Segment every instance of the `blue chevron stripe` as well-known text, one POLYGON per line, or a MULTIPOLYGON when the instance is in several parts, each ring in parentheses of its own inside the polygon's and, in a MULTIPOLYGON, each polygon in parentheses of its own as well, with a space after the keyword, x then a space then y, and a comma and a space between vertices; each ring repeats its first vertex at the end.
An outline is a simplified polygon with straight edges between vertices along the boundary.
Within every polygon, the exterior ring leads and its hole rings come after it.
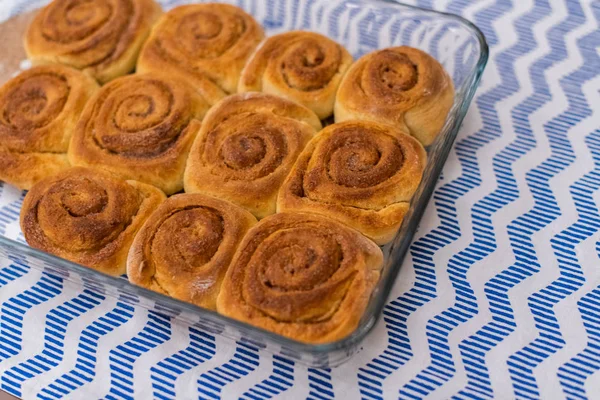
POLYGON ((255 370, 259 365, 259 356, 257 348, 238 340, 235 352, 231 359, 222 365, 204 373, 198 378, 198 395, 202 398, 206 398, 219 399, 221 392, 226 385, 237 380, 255 370))
MULTIPOLYGON (((24 276, 30 271, 30 267, 21 260, 17 259, 11 257, 11 264, 4 268, 0 269, 0 289, 9 283, 24 276)), ((0 316, 0 321, 5 317, 0 316)))
POLYGON ((421 1, 416 1, 416 4, 420 7, 428 9, 435 9, 435 8, 433 4, 433 0, 419 0, 421 1))
MULTIPOLYGON (((12 337, 12 342, 10 337, 3 338, 3 332, 5 332, 4 327, 8 327, 8 330, 16 333, 22 329, 22 314, 20 317, 18 314, 2 312, 3 310, 0 313, 0 358, 0 362, 8 357, 1 356, 4 354, 4 346, 10 344, 15 345, 18 338, 16 336, 12 337)), ((30 267, 20 260, 11 257, 11 264, 4 268, 0 269, 0 290, 9 283, 27 275, 30 271, 30 267)), ((17 349, 20 350, 20 345, 17 349)))
POLYGON ((394 37, 399 36, 399 43, 411 43, 412 36, 415 31, 420 25, 418 21, 409 20, 408 22, 400 19, 392 26, 392 33, 394 37))
MULTIPOLYGON (((426 368, 400 390, 400 397, 417 398, 428 394, 451 378, 455 372, 454 365, 448 345, 448 335, 460 324, 465 322, 477 313, 476 299, 466 277, 469 267, 475 262, 482 258, 481 251, 489 250, 487 241, 479 239, 475 243, 451 258, 448 264, 448 272, 455 294, 457 303, 429 321, 427 325, 427 336, 432 357, 431 365, 426 368)), ((438 207, 438 214, 452 218, 456 218, 456 210, 455 206, 457 199, 481 184, 479 170, 473 149, 479 149, 491 139, 473 140, 467 138, 456 145, 455 150, 462 167, 462 175, 449 184, 444 185, 441 189, 448 187, 452 189, 442 207, 438 207)), ((446 235, 444 239, 456 240, 460 235, 460 229, 458 224, 452 228, 456 231, 455 236, 446 235)))
POLYGON ((294 364, 291 360, 275 355, 273 357, 273 367, 271 375, 266 379, 251 388, 241 396, 244 398, 255 400, 269 399, 284 392, 293 385, 294 377, 294 364))
MULTIPOLYGON (((539 397, 537 383, 532 370, 545 359, 563 347, 564 343, 553 308, 555 304, 578 289, 585 281, 573 248, 584 238, 589 236, 599 228, 597 209, 589 209, 590 201, 579 191, 585 184, 586 177, 571 187, 571 192, 579 217, 577 222, 553 238, 551 243, 560 268, 560 277, 545 288, 529 297, 528 304, 540 336, 522 349, 509 357, 508 365, 516 397, 539 397), (589 221, 590 215, 597 220, 589 221)), ((526 180, 534 198, 535 204, 532 210, 524 215, 524 219, 535 218, 535 225, 531 224, 528 228, 538 230, 546 226, 561 214, 549 184, 550 179, 571 164, 576 158, 566 132, 590 113, 580 86, 572 85, 572 79, 577 78, 582 83, 594 76, 597 71, 590 74, 590 66, 582 68, 560 80, 560 85, 568 98, 569 108, 565 112, 548 122, 545 126, 551 149, 551 156, 539 166, 527 173, 526 180)), ((579 4, 572 3, 568 8, 568 17, 549 31, 548 36, 552 50, 548 56, 541 59, 540 63, 549 66, 567 57, 564 39, 567 34, 585 21, 579 4)), ((545 102, 549 100, 547 83, 543 79, 539 86, 545 102)), ((533 275, 539 272, 539 265, 531 265, 528 272, 533 275)), ((533 247, 533 243, 529 237, 524 241, 533 247)))
POLYGON ((2 388, 16 396, 21 396, 21 390, 23 382, 33 378, 59 365, 63 358, 64 354, 64 344, 66 331, 70 322, 100 304, 104 297, 93 290, 86 288, 81 294, 51 310, 46 317, 46 322, 44 339, 44 348, 42 352, 10 369, 3 374, 1 381, 2 388))
POLYGON ((321 400, 332 400, 335 396, 330 373, 331 369, 322 369, 308 368, 308 379, 310 391, 309 392, 308 399, 321 400))
MULTIPOLYGON (((477 312, 477 302, 466 276, 469 267, 489 254, 495 249, 495 244, 488 205, 484 206, 486 199, 472 209, 472 218, 474 241, 464 250, 450 259, 448 266, 448 274, 455 290, 456 302, 454 306, 444 311, 428 322, 427 333, 432 359, 431 365, 423 370, 400 391, 401 396, 411 397, 427 395, 450 379, 455 373, 454 363, 448 345, 448 335, 458 326, 473 317, 477 312)), ((517 55, 525 54, 537 46, 532 33, 533 26, 547 15, 550 10, 547 4, 537 2, 531 11, 517 21, 515 25, 520 40, 514 47, 518 49, 517 55)), ((489 380, 487 370, 474 368, 471 358, 463 360, 471 386, 469 395, 490 396, 490 389, 479 382, 489 380)), ((464 158, 468 157, 472 160, 467 167, 472 168, 473 174, 469 178, 478 182, 480 178, 476 158, 473 154, 473 148, 477 149, 481 136, 469 143, 470 138, 456 144, 456 150, 463 167, 463 175, 457 179, 462 179, 466 172, 464 158)), ((528 114, 541 105, 543 102, 533 105, 528 104, 533 99, 529 98, 515 110, 527 110, 528 114)), ((467 353, 474 353, 481 350, 473 346, 467 346, 467 353)), ((481 353, 477 353, 477 358, 482 361, 481 353)), ((468 180, 464 185, 469 187, 468 180)), ((512 72, 512 67, 508 71, 512 72)), ((482 131, 482 136, 486 134, 482 131)))
POLYGON ((282 28, 283 24, 285 20, 285 15, 286 11, 284 2, 275 0, 267 0, 266 11, 267 9, 267 14, 265 18, 262 22, 265 29, 275 29, 282 28))
POLYGON ((323 13, 322 12, 322 8, 318 9, 314 7, 318 0, 307 0, 304 7, 303 18, 297 25, 299 30, 307 30, 311 28, 311 19, 315 14, 318 20, 322 18, 323 13))
MULTIPOLYGON (((493 317, 493 321, 486 325, 475 334, 462 342, 459 346, 467 374, 468 383, 458 396, 491 395, 491 384, 487 367, 484 362, 485 354, 514 330, 514 322, 507 293, 509 289, 519 282, 518 277, 519 269, 526 268, 532 261, 528 259, 500 273, 486 284, 485 291, 493 317)), ((523 155, 523 150, 528 150, 531 146, 525 145, 530 142, 528 128, 516 129, 518 139, 495 157, 494 162, 496 177, 499 184, 498 189, 474 206, 473 211, 479 213, 486 224, 480 227, 493 238, 493 229, 491 223, 491 215, 510 202, 514 201, 518 195, 516 182, 512 173, 512 164, 523 155), (519 137, 522 132, 526 132, 528 137, 524 140, 519 137)), ((539 62, 533 68, 548 67, 558 58, 555 50, 539 62)), ((508 233, 519 246, 527 235, 523 235, 523 231, 512 229, 508 233)), ((528 103, 535 103, 536 108, 548 99, 546 95, 534 95, 533 99, 527 99, 524 104, 528 103)), ((525 116, 531 113, 533 109, 528 107, 514 119, 518 128, 525 116)), ((545 93, 546 89, 537 87, 537 92, 545 93)), ((557 30, 556 35, 564 35, 564 30, 557 30)), ((497 57, 506 60, 507 54, 502 54, 497 57)), ((531 21, 527 19, 526 24, 531 26, 531 21)), ((531 72, 537 75, 543 72, 531 72)), ((506 66, 500 70, 507 70, 506 66)), ((513 48, 508 51, 513 53, 513 48)), ((510 59, 506 62, 513 63, 510 59)))
POLYGON ((366 17, 361 19, 357 24, 360 49, 359 53, 361 54, 372 51, 375 49, 379 48, 380 32, 380 26, 388 22, 392 18, 396 19, 393 13, 383 11, 381 16, 371 13, 366 17))
MULTIPOLYGON (((597 311, 600 309, 600 286, 581 298, 578 304, 578 309, 582 317, 583 323, 588 336, 588 343, 585 349, 559 368, 558 376, 566 396, 578 399, 587 399, 584 385, 587 378, 600 369, 600 317, 597 311)), ((595 169, 580 181, 578 188, 580 196, 590 200, 592 193, 600 188, 600 129, 586 138, 586 142, 594 158, 595 164, 595 169)), ((593 211, 586 221, 595 223, 596 231, 599 217, 597 208, 593 203, 588 208, 593 211)), ((582 45, 589 40, 583 39, 581 49, 586 48, 585 52, 593 48, 582 45)), ((597 252, 600 257, 600 242, 597 242, 597 252)))
MULTIPOLYGON (((600 370, 600 315, 598 311, 600 308, 600 286, 599 286, 584 296, 578 303, 578 309, 582 317, 584 327, 588 336, 588 342, 585 349, 559 368, 558 378, 562 385, 564 394, 569 398, 578 399, 587 399, 586 393, 584 385, 589 376, 600 370)), ((598 252, 600 256, 600 242, 598 242, 598 252)))
POLYGON ((291 8, 289 8, 289 2, 288 5, 288 9, 289 9, 288 13, 291 15, 294 22, 289 26, 287 27, 290 28, 295 29, 299 29, 300 23, 299 18, 302 11, 301 8, 301 4, 298 2, 292 2, 291 4, 291 8))
MULTIPOLYGON (((600 318, 597 313, 600 308, 600 285, 580 299, 578 306, 588 338, 587 344, 584 350, 572 358, 558 369, 558 378, 562 385, 563 391, 568 398, 581 399, 586 399, 585 382, 593 374, 600 369, 600 318)), ((581 196, 592 200, 592 193, 599 188, 600 175, 600 130, 596 130, 593 134, 588 136, 585 141, 594 159, 595 168, 580 181, 579 190, 581 196)), ((598 41, 598 30, 578 41, 578 46, 585 60, 584 65, 593 67, 598 64, 598 54, 593 50, 598 41)), ((594 3, 592 6, 596 21, 600 21, 600 5, 594 3)), ((598 210, 593 203, 588 208, 596 212, 596 218, 586 222, 597 223, 598 219, 597 215, 598 210)), ((600 242, 596 242, 596 249, 597 253, 600 258, 600 242)))
POLYGON ((148 311, 148 321, 142 330, 132 338, 123 344, 116 346, 109 354, 111 374, 111 386, 108 393, 105 397, 106 400, 133 399, 133 367, 135 362, 141 355, 162 344, 170 339, 171 333, 171 325, 170 318, 152 311, 148 311))
POLYGON ((87 383, 92 381, 96 374, 96 368, 98 349, 98 342, 100 338, 126 323, 132 318, 134 311, 133 307, 119 300, 115 307, 107 313, 93 322, 83 330, 79 339, 76 364, 74 368, 57 379, 46 387, 42 389, 38 395, 39 399, 59 399, 67 396, 74 391, 87 383))
MULTIPOLYGON (((600 285, 586 295, 578 302, 578 310, 582 316, 584 327, 588 336, 588 341, 585 349, 559 368, 558 377, 562 385, 564 394, 570 399, 589 399, 586 395, 585 384, 589 377, 600 370, 600 315, 598 311, 600 308, 600 285)), ((600 241, 597 244, 597 252, 600 257, 600 241)))
MULTIPOLYGON (((328 34, 332 37, 336 37, 341 40, 341 38, 347 38, 349 25, 342 27, 339 26, 340 15, 344 12, 347 8, 344 2, 340 2, 339 6, 330 11, 327 22, 328 28, 328 34), (338 32, 343 32, 343 35, 338 35, 338 32)), ((355 8, 350 11, 350 20, 354 19, 360 11, 358 8, 355 8)), ((353 56, 361 56, 356 54, 353 56)))
POLYGON ((154 398, 159 399, 176 399, 175 383, 178 377, 185 372, 211 359, 215 354, 216 347, 214 337, 199 330, 193 327, 189 328, 190 343, 186 348, 164 359, 151 368, 151 373, 154 398))
MULTIPOLYGON (((60 294, 63 286, 63 279, 49 274, 43 273, 41 278, 32 286, 28 289, 4 302, 0 308, 1 321, 0 330, 0 362, 4 361, 17 355, 21 350, 21 346, 23 338, 23 321, 26 312, 35 306, 43 303, 55 297, 60 294)), ((4 389, 8 391, 10 388, 4 389)))

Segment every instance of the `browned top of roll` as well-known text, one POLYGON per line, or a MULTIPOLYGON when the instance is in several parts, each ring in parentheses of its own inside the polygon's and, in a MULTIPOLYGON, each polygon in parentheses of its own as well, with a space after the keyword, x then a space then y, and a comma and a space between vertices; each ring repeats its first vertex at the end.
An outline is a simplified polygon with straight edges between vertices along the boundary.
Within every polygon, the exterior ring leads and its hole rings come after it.
POLYGON ((128 276, 131 282, 170 296, 215 310, 215 304, 222 280, 237 247, 247 230, 256 223, 256 219, 248 212, 228 202, 199 194, 179 194, 171 197, 156 210, 146 222, 136 237, 129 254, 128 263, 128 276))
POLYGON ((124 272, 126 254, 135 234, 152 211, 166 197, 159 190, 151 186, 132 181, 123 181, 103 172, 82 168, 71 168, 36 184, 26 195, 21 212, 21 227, 27 241, 31 246, 98 270, 111 274, 119 274, 124 272))
POLYGON ((296 210, 316 212, 339 220, 357 229, 381 244, 391 240, 388 231, 397 229, 406 211, 408 203, 419 185, 426 162, 426 154, 422 145, 414 138, 391 126, 368 121, 355 120, 330 125, 321 131, 306 147, 280 190, 278 204, 280 210, 296 210))
POLYGON ((352 57, 344 47, 324 36, 317 33, 305 31, 292 31, 273 36, 266 39, 248 62, 243 71, 238 87, 239 92, 258 91, 279 95, 298 102, 313 110, 322 120, 332 114, 335 94, 343 76, 352 63, 352 57))
POLYGON ((147 34, 153 22, 160 13, 160 7, 152 0, 54 0, 37 14, 29 27, 25 37, 25 46, 29 56, 35 59, 53 58, 78 69, 90 71, 91 75, 105 82, 103 71, 122 58, 126 52, 131 51, 131 43, 142 40, 147 34))
POLYGON ((356 328, 379 276, 383 260, 381 250, 373 243, 355 231, 329 219, 316 215, 297 213, 291 214, 283 213, 267 217, 250 230, 240 245, 224 281, 217 303, 218 311, 226 315, 301 341, 319 343, 334 341, 348 335, 356 328))
POLYGON ((151 74, 137 74, 116 79, 103 87, 88 103, 82 115, 73 137, 69 151, 70 160, 75 165, 97 166, 114 172, 126 178, 138 180, 155 185, 169 194, 181 190, 183 172, 189 148, 201 124, 194 118, 201 118, 210 106, 195 92, 187 87, 185 83, 178 80, 167 79, 151 74))
POLYGON ((9 81, 0 88, 0 145, 10 150, 20 152, 66 152, 69 142, 72 127, 88 98, 99 87, 92 79, 78 71, 61 65, 47 65, 33 68, 22 73, 9 81))
POLYGON ((145 71, 154 71, 165 70, 192 78, 193 82, 206 89, 206 79, 214 82, 226 92, 235 93, 240 73, 247 59, 264 36, 262 28, 251 16, 238 7, 225 4, 196 4, 177 7, 165 14, 155 27, 140 56, 138 67, 145 71))
POLYGON ((76 70, 61 65, 48 65, 31 68, 10 80, 0 88, 0 179, 6 180, 20 187, 27 188, 42 175, 43 171, 34 172, 30 169, 52 170, 59 165, 66 165, 66 157, 63 163, 61 155, 66 154, 70 138, 77 120, 88 98, 97 90, 98 86, 93 79, 76 70))
POLYGON ((296 159, 306 144, 321 126, 319 119, 313 112, 298 104, 278 97, 260 93, 248 93, 230 96, 212 108, 204 120, 199 134, 191 150, 186 169, 185 186, 187 192, 200 192, 224 198, 246 208, 259 217, 275 212, 275 199, 279 188, 296 159))
POLYGON ((311 156, 303 181, 304 195, 323 202, 335 201, 348 206, 376 209, 384 207, 394 202, 409 201, 420 182, 426 159, 426 154, 422 146, 412 137, 385 125, 364 121, 349 121, 327 126, 311 144, 311 156))
POLYGON ((382 122, 391 123, 407 129, 427 146, 438 132, 431 132, 420 125, 434 125, 439 131, 453 102, 453 88, 452 81, 439 62, 423 51, 405 46, 401 46, 376 51, 360 58, 352 67, 345 76, 337 94, 336 115, 336 122, 354 118, 365 118, 382 122))

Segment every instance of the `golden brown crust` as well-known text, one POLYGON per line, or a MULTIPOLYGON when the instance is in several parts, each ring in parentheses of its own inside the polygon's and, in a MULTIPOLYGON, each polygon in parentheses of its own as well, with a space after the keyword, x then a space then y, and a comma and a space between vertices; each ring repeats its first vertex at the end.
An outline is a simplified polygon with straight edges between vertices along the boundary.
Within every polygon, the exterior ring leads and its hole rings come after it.
POLYGON ((344 75, 352 63, 352 57, 343 46, 320 34, 306 31, 292 31, 270 37, 265 40, 250 59, 243 70, 238 87, 238 92, 259 91, 280 96, 299 103, 314 111, 322 119, 329 117, 333 112, 335 97, 339 85, 344 75))
POLYGON ((352 66, 343 79, 337 94, 334 113, 336 122, 352 119, 365 119, 389 124, 408 131, 424 145, 428 146, 432 143, 441 130, 453 103, 454 91, 452 80, 438 62, 426 53, 412 47, 402 46, 377 51, 363 56, 352 66))
POLYGON ((226 201, 199 194, 181 194, 170 197, 153 213, 138 233, 130 250, 127 265, 128 279, 135 284, 208 309, 216 309, 216 300, 223 278, 238 245, 249 228, 257 222, 252 214, 226 201))
POLYGON ((306 144, 321 127, 318 117, 310 110, 296 103, 274 96, 262 93, 247 93, 229 96, 213 107, 204 119, 201 130, 192 147, 185 171, 184 182, 186 192, 199 192, 228 200, 247 209, 259 218, 275 213, 277 192, 296 159, 306 144))
POLYGON ((103 83, 134 70, 136 60, 143 43, 147 37, 154 22, 161 14, 161 7, 152 0, 55 0, 40 10, 30 25, 24 38, 25 49, 30 59, 40 63, 53 62, 65 64, 81 70, 103 83))
POLYGON ((357 232, 337 222, 318 215, 298 213, 282 213, 265 218, 250 230, 238 248, 221 288, 217 303, 217 310, 225 315, 300 341, 312 343, 325 343, 343 338, 356 329, 379 277, 383 261, 382 252, 375 244, 357 232))
POLYGON ((177 80, 169 80, 150 74, 136 74, 117 79, 104 86, 88 103, 84 110, 71 141, 69 152, 69 160, 74 165, 95 167, 107 170, 119 175, 125 179, 132 179, 155 185, 169 195, 183 189, 183 175, 188 152, 200 127, 200 122, 194 118, 202 118, 210 106, 195 92, 188 88, 185 83, 177 80))
POLYGON ((426 154, 422 145, 414 138, 388 125, 367 121, 348 121, 327 126, 306 146, 280 190, 277 205, 278 211, 304 211, 328 216, 356 229, 379 244, 390 242, 397 231, 408 208, 410 200, 419 185, 426 162, 426 154))
POLYGON ((227 93, 235 93, 240 73, 248 58, 264 36, 262 28, 250 15, 237 7, 225 4, 197 4, 177 7, 165 14, 156 25, 142 51, 138 63, 138 71, 145 72, 149 71, 158 72, 180 77, 200 88, 211 104, 215 103, 227 93))
POLYGON ((0 89, 0 179, 23 189, 28 189, 41 179, 63 170, 69 166, 66 154, 72 133, 83 108, 88 99, 97 91, 98 85, 92 78, 76 70, 60 65, 48 65, 33 68, 20 74, 3 85, 0 89))
POLYGON ((125 272, 127 254, 135 235, 149 215, 166 198, 163 193, 152 186, 133 181, 122 181, 107 173, 84 168, 70 168, 40 182, 32 187, 25 197, 21 212, 21 228, 29 245, 33 247, 56 255, 111 275, 119 275, 125 272))

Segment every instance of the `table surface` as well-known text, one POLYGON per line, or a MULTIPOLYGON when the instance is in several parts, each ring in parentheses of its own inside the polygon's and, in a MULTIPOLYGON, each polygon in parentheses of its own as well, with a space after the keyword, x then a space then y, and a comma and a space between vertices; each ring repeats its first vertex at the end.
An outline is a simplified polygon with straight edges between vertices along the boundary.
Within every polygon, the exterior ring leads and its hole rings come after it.
MULTIPOLYGON (((360 398, 541 398, 597 398, 600 391, 600 84, 600 1, 486 0, 474 2, 456 1, 418 1, 414 4, 462 15, 474 22, 485 33, 492 52, 483 79, 443 173, 387 305, 384 317, 363 343, 361 351, 343 366, 329 370, 308 369, 254 349, 202 334, 170 320, 149 316, 145 310, 120 308, 112 299, 83 298, 48 282, 36 271, 0 269, 0 388, 23 398, 163 398, 360 398), (63 308, 79 309, 78 317, 65 320, 62 334, 51 338, 42 333, 63 308), (47 290, 43 301, 25 304, 29 291, 41 289, 47 290), (114 313, 112 321, 122 321, 111 326, 102 325, 107 313, 114 313), (22 311, 22 320, 14 321, 14 312, 22 311), (60 348, 60 357, 52 356, 52 348, 60 348)), ((43 0, 1 0, 0 19, 42 4, 43 0)), ((0 203, 0 218, 8 205, 0 203)))

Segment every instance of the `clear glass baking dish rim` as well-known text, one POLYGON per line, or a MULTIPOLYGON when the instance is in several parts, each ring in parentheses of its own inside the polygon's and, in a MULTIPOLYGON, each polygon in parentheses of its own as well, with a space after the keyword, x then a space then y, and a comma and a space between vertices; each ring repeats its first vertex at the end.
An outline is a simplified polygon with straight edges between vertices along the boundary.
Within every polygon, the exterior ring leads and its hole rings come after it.
MULTIPOLYGON (((0 246, 12 249, 17 253, 37 258, 51 266, 61 267, 81 275, 89 277, 113 288, 135 294, 161 304, 187 312, 197 317, 230 326, 253 337, 259 337, 260 341, 267 340, 295 352, 317 356, 339 351, 344 351, 357 345, 361 342, 374 326, 383 309, 402 264, 406 250, 390 266, 390 271, 386 272, 388 276, 378 294, 373 296, 359 326, 348 336, 337 341, 321 344, 304 343, 222 315, 214 311, 206 309, 136 286, 121 278, 110 276, 33 248, 4 236, 0 236, 0 246)), ((476 65, 461 87, 468 88, 458 96, 457 117, 452 126, 445 134, 443 140, 439 140, 433 146, 439 145, 441 148, 436 151, 437 159, 435 164, 429 172, 428 177, 437 179, 440 173, 476 90, 489 56, 489 50, 485 37, 477 26, 458 15, 425 9, 392 0, 380 0, 380 2, 396 5, 419 11, 437 14, 456 21, 470 29, 479 42, 480 52, 476 65)), ((421 195, 418 204, 411 204, 411 213, 422 214, 436 185, 428 184, 421 195), (423 210, 413 210, 420 207, 423 210)), ((401 227, 399 233, 408 230, 415 230, 420 218, 409 218, 415 227, 401 227)), ((399 245, 408 248, 411 242, 405 241, 399 245)), ((394 242, 398 242, 398 234, 394 242)))

